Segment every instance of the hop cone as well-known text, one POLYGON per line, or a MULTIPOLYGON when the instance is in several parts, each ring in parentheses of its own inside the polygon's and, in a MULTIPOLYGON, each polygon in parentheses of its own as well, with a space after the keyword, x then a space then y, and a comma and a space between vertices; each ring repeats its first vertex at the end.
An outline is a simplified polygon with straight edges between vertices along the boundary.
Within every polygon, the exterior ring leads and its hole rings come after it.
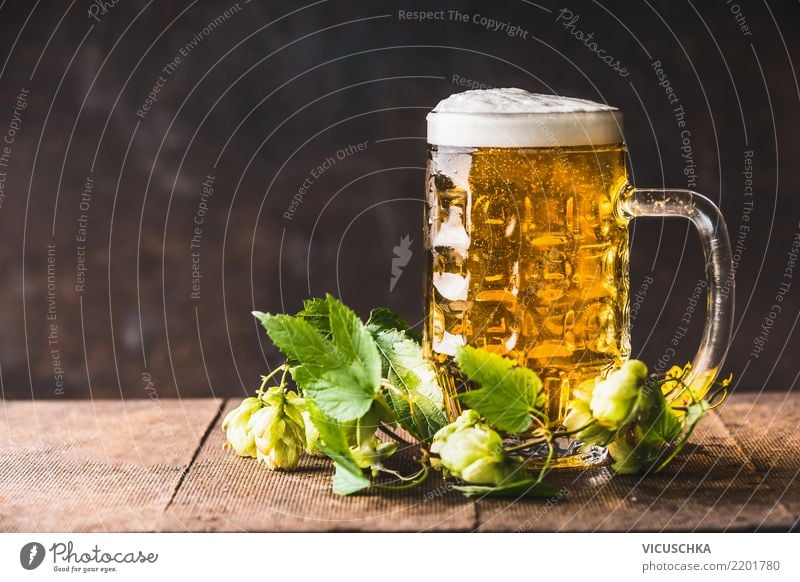
POLYGON ((248 423, 248 428, 254 435, 257 459, 264 462, 272 469, 292 470, 297 467, 300 457, 306 445, 306 428, 302 413, 304 405, 303 399, 294 393, 285 393, 282 387, 276 386, 268 390, 263 397, 266 406, 252 414, 248 423))
POLYGON ((619 369, 613 372, 604 380, 598 383, 593 389, 590 406, 593 415, 597 420, 598 424, 610 430, 617 430, 628 420, 634 412, 636 403, 647 375, 647 367, 643 362, 636 360, 630 360, 619 369))
POLYGON ((431 452, 438 455, 440 464, 452 475, 472 484, 498 485, 509 479, 512 473, 520 467, 519 462, 509 457, 503 448, 501 437, 487 425, 480 422, 480 415, 475 410, 466 410, 452 423, 442 428, 435 434, 431 447, 431 452))
POLYGON ((222 424, 222 428, 226 433, 226 439, 225 446, 232 448, 237 455, 248 457, 256 457, 257 453, 255 439, 252 433, 248 428, 248 424, 253 414, 261 409, 264 405, 260 398, 254 397, 250 397, 243 400, 239 406, 228 413, 224 419, 222 424))

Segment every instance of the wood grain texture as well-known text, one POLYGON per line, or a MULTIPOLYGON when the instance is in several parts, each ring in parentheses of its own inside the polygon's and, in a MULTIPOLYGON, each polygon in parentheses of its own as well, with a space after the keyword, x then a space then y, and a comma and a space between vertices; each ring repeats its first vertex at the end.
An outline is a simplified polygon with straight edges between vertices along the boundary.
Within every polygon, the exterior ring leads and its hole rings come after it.
MULTIPOLYGON (((791 511, 796 529, 800 518, 800 394, 788 392, 782 393, 770 393, 734 395, 720 410, 720 416, 740 446, 742 456, 755 466, 770 489, 770 498, 779 501, 791 511)), ((771 528, 772 524, 766 521, 761 528, 771 528)))
POLYGON ((712 414, 700 424, 686 454, 682 454, 661 473, 645 477, 617 475, 605 467, 573 472, 553 471, 547 479, 567 492, 563 499, 549 505, 534 501, 516 501, 482 500, 478 506, 480 529, 484 531, 750 531, 768 524, 775 529, 789 529, 794 521, 792 515, 771 490, 767 489, 755 467, 744 458, 736 443, 716 414, 712 414))
POLYGON ((189 465, 208 426, 219 413, 222 401, 210 399, 185 399, 181 400, 85 401, 43 401, 37 402, 3 401, 0 416, 0 452, 3 462, 0 472, 0 531, 148 531, 154 529, 189 465))
MULTIPOLYGON (((438 474, 418 489, 405 491, 378 491, 347 498, 336 496, 331 491, 331 464, 327 460, 304 457, 298 472, 272 472, 254 459, 237 457, 223 448, 224 434, 219 426, 221 419, 212 431, 167 512, 162 529, 173 531, 417 531, 425 530, 446 531, 469 531, 477 526, 474 503, 450 493, 438 474)), ((226 405, 226 412, 238 404, 233 402, 226 405)))
MULTIPOLYGON (((565 491, 561 500, 467 500, 435 475, 422 487, 407 491, 376 491, 344 499, 330 493, 331 464, 323 459, 305 457, 298 472, 273 472, 253 459, 243 459, 222 448, 220 400, 162 400, 158 409, 149 401, 4 402, 0 418, 0 448, 5 462, 0 466, 0 529, 7 531, 750 531, 795 529, 800 511, 800 395, 775 393, 762 395, 737 395, 702 423, 688 448, 663 474, 640 477, 614 475, 607 466, 583 471, 552 471, 547 480, 565 491)), ((409 454, 399 454, 404 471, 410 471, 409 454)), ((222 412, 232 409, 238 402, 227 402, 222 412)))

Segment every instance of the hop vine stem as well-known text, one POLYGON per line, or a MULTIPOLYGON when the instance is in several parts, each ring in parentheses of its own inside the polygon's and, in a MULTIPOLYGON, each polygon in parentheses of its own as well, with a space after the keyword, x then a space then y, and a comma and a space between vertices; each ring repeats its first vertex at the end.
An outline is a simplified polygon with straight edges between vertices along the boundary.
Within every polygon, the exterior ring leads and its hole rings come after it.
POLYGON ((416 474, 410 477, 404 477, 393 471, 388 471, 384 469, 385 472, 395 475, 401 480, 406 482, 400 485, 376 484, 375 486, 381 489, 392 490, 400 490, 409 489, 417 486, 423 482, 428 478, 430 470, 428 466, 423 466, 423 468, 416 474))
POLYGON ((279 372, 283 371, 283 374, 281 378, 281 387, 285 386, 285 379, 289 369, 288 363, 285 363, 280 366, 276 368, 266 375, 262 376, 262 382, 259 388, 256 392, 257 396, 260 398, 263 396, 267 382, 272 378, 278 374, 279 372))
POLYGON ((516 445, 509 447, 505 447, 506 452, 516 452, 535 446, 546 443, 550 443, 552 447, 552 441, 558 438, 570 436, 576 434, 593 425, 596 421, 591 421, 585 425, 573 430, 567 431, 557 431, 544 436, 528 440, 516 445))
POLYGON ((406 440, 401 437, 391 429, 385 424, 381 423, 379 427, 381 431, 389 436, 399 443, 405 446, 410 447, 415 445, 406 440))

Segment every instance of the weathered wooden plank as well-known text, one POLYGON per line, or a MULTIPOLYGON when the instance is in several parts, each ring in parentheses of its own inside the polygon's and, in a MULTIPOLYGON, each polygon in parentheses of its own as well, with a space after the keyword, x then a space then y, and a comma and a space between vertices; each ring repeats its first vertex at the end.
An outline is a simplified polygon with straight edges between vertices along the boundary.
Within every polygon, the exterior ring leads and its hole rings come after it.
POLYGON ((694 438, 692 456, 682 456, 662 475, 639 478, 613 475, 607 467, 574 472, 553 471, 547 479, 567 491, 563 500, 543 501, 466 500, 436 477, 419 489, 403 492, 377 492, 351 498, 339 498, 330 493, 330 464, 325 460, 304 458, 302 472, 274 473, 250 459, 241 459, 222 449, 220 400, 162 400, 159 409, 150 401, 94 401, 4 402, 0 414, 0 528, 4 531, 144 531, 161 529, 175 531, 408 531, 431 530, 541 531, 782 530, 791 528, 800 514, 800 398, 794 394, 774 393, 760 395, 736 395, 715 415, 703 423, 694 438), (215 415, 218 419, 201 450, 196 449, 215 415))
POLYGON ((155 403, 150 400, 116 401, 3 401, 0 418, 0 531, 148 531, 155 527, 209 426, 218 415, 222 401, 209 399, 162 400, 155 403))
MULTIPOLYGON (((720 409, 721 418, 741 448, 743 454, 762 474, 771 491, 771 498, 779 501, 787 507, 794 517, 795 525, 800 519, 800 394, 788 392, 770 392, 766 393, 745 393, 733 395, 720 409)), ((761 528, 772 528, 773 524, 765 522, 761 528)))
POLYGON ((481 500, 478 504, 478 516, 481 531, 707 531, 754 530, 767 524, 774 529, 788 529, 795 520, 792 515, 762 479, 754 466, 742 454, 736 442, 715 413, 701 423, 687 450, 660 474, 646 477, 614 475, 608 467, 595 468, 583 471, 552 471, 547 479, 567 492, 561 500, 555 499, 549 503, 529 500, 517 501, 481 500))
MULTIPOLYGON (((330 480, 332 469, 328 460, 304 457, 300 470, 293 472, 274 472, 252 459, 241 458, 222 448, 225 436, 220 427, 221 418, 208 438, 166 513, 161 529, 172 531, 417 531, 426 530, 447 531, 470 530, 476 526, 474 503, 450 493, 437 474, 420 488, 408 491, 381 491, 345 498, 332 494, 330 480)), ((226 405, 226 411, 236 406, 237 401, 226 405)))

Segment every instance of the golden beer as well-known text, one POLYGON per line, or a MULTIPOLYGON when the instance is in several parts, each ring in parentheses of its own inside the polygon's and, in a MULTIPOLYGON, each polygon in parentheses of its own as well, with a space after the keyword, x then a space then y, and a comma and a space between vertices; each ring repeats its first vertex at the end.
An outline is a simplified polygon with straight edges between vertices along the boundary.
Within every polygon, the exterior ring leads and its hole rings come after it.
MULTIPOLYGON (((428 192, 429 270, 425 339, 446 391, 453 395, 461 384, 452 364, 454 349, 463 342, 513 359, 540 373, 548 399, 548 416, 556 426, 562 418, 573 387, 619 366, 629 355, 629 338, 627 316, 628 288, 618 282, 628 280, 628 225, 615 212, 619 192, 626 181, 625 152, 621 143, 598 147, 587 146, 546 148, 459 148, 431 145, 428 192), (448 173, 451 168, 468 168, 467 188, 459 188, 448 173)), ((457 414, 457 401, 448 398, 451 416, 457 414)))
MULTIPOLYGON (((733 273, 727 229, 716 205, 698 193, 679 189, 638 189, 628 183, 620 112, 614 107, 580 99, 530 93, 520 89, 488 89, 455 94, 440 102, 428 116, 428 152, 425 226, 428 263, 425 286, 424 349, 437 368, 451 420, 461 412, 455 394, 469 387, 459 375, 453 358, 460 345, 472 345, 512 359, 540 374, 547 400, 547 414, 553 429, 561 423, 576 386, 621 366, 630 356, 628 300, 628 221, 638 217, 682 217, 691 220, 698 231, 706 260, 708 307, 701 345, 686 381, 713 379, 725 356, 731 332, 733 304, 733 273)), ((578 459, 580 443, 569 437, 557 444, 556 457, 564 457, 565 464, 589 464, 602 459, 605 451, 597 447, 578 459)))

